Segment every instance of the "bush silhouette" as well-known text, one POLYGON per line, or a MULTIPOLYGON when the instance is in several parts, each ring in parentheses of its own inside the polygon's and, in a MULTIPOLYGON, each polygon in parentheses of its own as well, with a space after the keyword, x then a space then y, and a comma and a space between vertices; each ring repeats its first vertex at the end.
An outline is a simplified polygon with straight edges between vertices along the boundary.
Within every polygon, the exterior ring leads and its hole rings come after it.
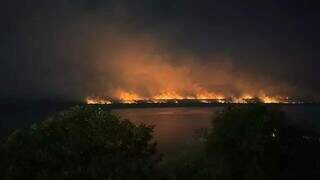
POLYGON ((209 165, 211 168, 212 177, 219 179, 232 180, 242 179, 251 180, 288 179, 292 180, 299 179, 319 179, 320 175, 319 171, 320 167, 320 157, 318 153, 320 149, 319 134, 308 130, 303 130, 297 126, 291 126, 287 125, 288 120, 283 112, 274 108, 268 108, 258 103, 258 104, 235 106, 231 106, 223 111, 212 121, 212 125, 206 143, 206 147, 209 165))
POLYGON ((97 106, 77 106, 24 130, 17 130, 1 142, 0 155, 0 179, 8 180, 15 179, 120 179, 181 179, 204 180, 208 179, 227 180, 271 180, 283 179, 298 180, 302 179, 313 180, 320 180, 320 137, 318 133, 303 129, 298 126, 287 125, 288 119, 282 111, 257 103, 248 105, 234 105, 224 109, 213 119, 211 127, 201 133, 204 143, 195 149, 182 150, 173 157, 164 160, 154 168, 159 159, 156 153, 156 145, 152 140, 153 127, 141 124, 137 126, 110 113, 101 109, 97 106))
POLYGON ((127 120, 123 120, 109 112, 93 106, 77 106, 50 118, 40 123, 32 125, 30 128, 23 130, 17 130, 2 141, 1 148, 1 179, 62 179, 145 179, 149 177, 153 167, 157 160, 155 149, 156 144, 152 140, 152 135, 153 127, 142 124, 137 126, 127 120))
POLYGON ((259 105, 249 105, 245 106, 233 106, 228 108, 219 114, 212 122, 212 128, 209 134, 207 144, 207 152, 209 156, 215 164, 216 167, 219 167, 219 172, 224 179, 250 179, 254 180, 263 179, 276 179, 280 174, 279 134, 280 128, 280 124, 285 118, 284 114, 279 111, 274 110, 270 110, 263 106, 259 105))

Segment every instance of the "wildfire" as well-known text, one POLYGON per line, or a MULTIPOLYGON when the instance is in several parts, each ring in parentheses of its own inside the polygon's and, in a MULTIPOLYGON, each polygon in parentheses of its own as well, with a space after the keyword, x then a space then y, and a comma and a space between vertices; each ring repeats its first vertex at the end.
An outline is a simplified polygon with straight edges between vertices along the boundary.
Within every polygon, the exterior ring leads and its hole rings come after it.
POLYGON ((196 93, 196 98, 194 99, 219 99, 217 100, 221 99, 220 100, 225 98, 224 96, 213 92, 208 92, 204 90, 201 90, 196 93))
POLYGON ((90 97, 86 98, 86 104, 108 104, 119 103, 123 104, 152 103, 183 103, 187 102, 210 103, 237 103, 241 104, 248 103, 253 103, 258 101, 264 103, 291 103, 293 104, 298 102, 296 101, 291 101, 288 97, 284 98, 280 96, 271 96, 264 94, 258 96, 254 96, 249 94, 245 94, 241 96, 237 96, 227 97, 223 96, 223 95, 212 92, 203 91, 195 93, 195 95, 188 95, 184 96, 176 92, 172 91, 166 91, 155 95, 150 97, 145 97, 136 93, 122 90, 119 90, 115 92, 116 97, 114 98, 90 97))
POLYGON ((175 92, 164 92, 162 93, 161 93, 158 95, 153 96, 151 99, 158 100, 162 100, 166 99, 170 100, 175 99, 188 99, 188 97, 184 97, 180 95, 175 92))
POLYGON ((97 97, 87 97, 86 99, 86 103, 89 104, 112 104, 112 101, 97 97))
POLYGON ((264 95, 260 97, 259 98, 263 101, 261 102, 268 103, 287 103, 287 101, 282 100, 281 101, 279 97, 273 97, 265 95, 264 95))
POLYGON ((106 46, 104 40, 100 41, 98 47, 93 49, 93 55, 92 59, 96 61, 97 67, 96 71, 99 76, 98 88, 91 88, 98 93, 106 92, 107 97, 90 97, 85 100, 89 104, 110 104, 181 103, 200 103, 204 104, 225 103, 253 103, 257 102, 268 103, 300 103, 301 101, 294 100, 277 95, 285 92, 290 96, 296 93, 296 89, 285 83, 274 81, 270 78, 264 78, 239 69, 234 65, 232 57, 222 56, 209 53, 203 56, 199 56, 193 53, 186 53, 182 51, 175 52, 175 49, 164 48, 166 44, 162 42, 158 42, 157 38, 148 36, 136 37, 123 37, 115 38, 117 43, 106 46), (105 90, 101 85, 106 85, 105 90))
POLYGON ((132 92, 127 92, 122 90, 118 90, 116 93, 117 98, 118 96, 117 100, 118 99, 123 103, 130 104, 135 103, 140 100, 141 100, 145 99, 143 98, 137 94, 132 92))

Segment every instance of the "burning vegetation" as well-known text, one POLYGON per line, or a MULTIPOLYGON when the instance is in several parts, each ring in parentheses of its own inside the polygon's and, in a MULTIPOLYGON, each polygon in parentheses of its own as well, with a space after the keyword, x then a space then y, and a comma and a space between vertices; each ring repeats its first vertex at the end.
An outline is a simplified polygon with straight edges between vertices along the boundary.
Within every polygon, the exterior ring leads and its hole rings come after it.
POLYGON ((255 103, 259 102, 269 104, 269 103, 278 104, 295 104, 304 103, 303 101, 292 99, 288 97, 274 96, 269 96, 265 95, 257 96, 245 95, 238 97, 227 97, 213 93, 192 95, 184 96, 174 92, 166 92, 162 94, 158 94, 151 97, 144 97, 132 92, 120 91, 118 97, 116 98, 103 97, 91 96, 86 98, 86 103, 89 104, 148 104, 171 103, 190 103, 213 104, 224 104, 233 103, 240 104, 251 103, 255 103))
POLYGON ((269 103, 303 103, 299 100, 288 97, 296 97, 295 89, 283 82, 279 82, 263 76, 254 75, 248 71, 242 70, 236 67, 232 62, 232 58, 228 57, 209 54, 205 56, 199 56, 181 51, 170 50, 163 47, 163 43, 151 37, 142 36, 137 38, 118 36, 113 36, 116 37, 115 44, 109 46, 101 42, 101 45, 94 50, 92 59, 95 59, 95 73, 99 74, 98 78, 94 81, 91 91, 93 95, 86 97, 86 104, 134 104, 185 103, 200 103, 204 104, 217 103, 252 103, 256 102, 269 103))

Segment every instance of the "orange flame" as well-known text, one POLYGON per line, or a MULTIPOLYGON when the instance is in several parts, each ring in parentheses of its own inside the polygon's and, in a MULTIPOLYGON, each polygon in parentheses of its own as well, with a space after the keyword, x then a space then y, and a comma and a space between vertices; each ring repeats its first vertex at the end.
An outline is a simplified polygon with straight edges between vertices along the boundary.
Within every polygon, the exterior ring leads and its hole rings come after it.
POLYGON ((166 92, 164 92, 159 94, 152 97, 151 99, 160 100, 166 99, 170 100, 175 99, 186 99, 187 97, 184 98, 184 97, 173 91, 172 92, 168 91, 166 92))
POLYGON ((116 93, 117 99, 119 99, 122 103, 126 103, 130 104, 133 103, 137 103, 135 102, 141 100, 145 99, 143 98, 139 95, 133 92, 129 92, 121 90, 118 90, 116 93))
POLYGON ((112 104, 112 101, 101 98, 95 97, 87 97, 86 99, 86 103, 89 104, 112 104))
POLYGON ((236 97, 237 96, 231 97, 226 97, 220 94, 215 93, 206 91, 201 89, 194 95, 183 95, 178 93, 174 91, 164 91, 158 94, 148 97, 144 97, 136 93, 130 91, 118 90, 116 91, 114 101, 107 99, 96 97, 90 97, 86 98, 86 104, 111 104, 114 102, 119 102, 124 104, 141 103, 139 102, 148 103, 165 103, 169 102, 178 103, 184 100, 194 100, 195 102, 210 103, 241 103, 239 104, 254 102, 257 98, 263 103, 297 103, 293 101, 290 101, 288 97, 284 98, 280 96, 271 96, 264 94, 257 96, 246 94, 236 97))

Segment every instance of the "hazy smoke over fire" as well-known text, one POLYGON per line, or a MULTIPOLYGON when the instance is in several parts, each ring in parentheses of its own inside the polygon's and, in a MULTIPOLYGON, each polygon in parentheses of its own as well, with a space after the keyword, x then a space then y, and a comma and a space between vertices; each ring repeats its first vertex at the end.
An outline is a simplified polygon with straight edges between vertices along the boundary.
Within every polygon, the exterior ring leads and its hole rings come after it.
MULTIPOLYGON (((203 53, 194 50, 196 45, 179 41, 179 31, 185 31, 193 37, 192 30, 182 28, 174 23, 167 23, 161 20, 149 18, 148 13, 142 14, 133 7, 113 1, 102 8, 82 6, 72 2, 59 1, 54 3, 37 3, 37 7, 27 7, 15 18, 20 20, 15 25, 16 30, 14 35, 18 38, 8 38, 9 43, 4 47, 3 59, 9 59, 1 65, 6 75, 1 77, 2 84, 8 84, 7 88, 1 90, 3 95, 10 97, 60 97, 68 99, 83 100, 87 97, 105 97, 115 99, 196 99, 240 97, 290 97, 299 96, 302 92, 300 87, 294 87, 277 77, 272 72, 264 73, 252 63, 248 67, 245 63, 241 66, 237 57, 227 53, 211 51, 209 46, 203 49, 203 53), (14 48, 9 44, 15 44, 14 48)), ((211 38, 211 44, 220 45, 211 38)))
POLYGON ((94 49, 92 59, 94 59, 96 64, 96 71, 100 76, 101 80, 98 88, 93 95, 100 96, 109 97, 113 99, 127 100, 154 99, 218 99, 235 97, 289 96, 289 88, 281 84, 275 84, 269 79, 264 79, 254 78, 233 66, 232 59, 223 56, 211 55, 199 57, 181 50, 166 48, 166 43, 149 35, 133 36, 115 33, 111 35, 113 44, 102 38, 98 46, 94 49))

